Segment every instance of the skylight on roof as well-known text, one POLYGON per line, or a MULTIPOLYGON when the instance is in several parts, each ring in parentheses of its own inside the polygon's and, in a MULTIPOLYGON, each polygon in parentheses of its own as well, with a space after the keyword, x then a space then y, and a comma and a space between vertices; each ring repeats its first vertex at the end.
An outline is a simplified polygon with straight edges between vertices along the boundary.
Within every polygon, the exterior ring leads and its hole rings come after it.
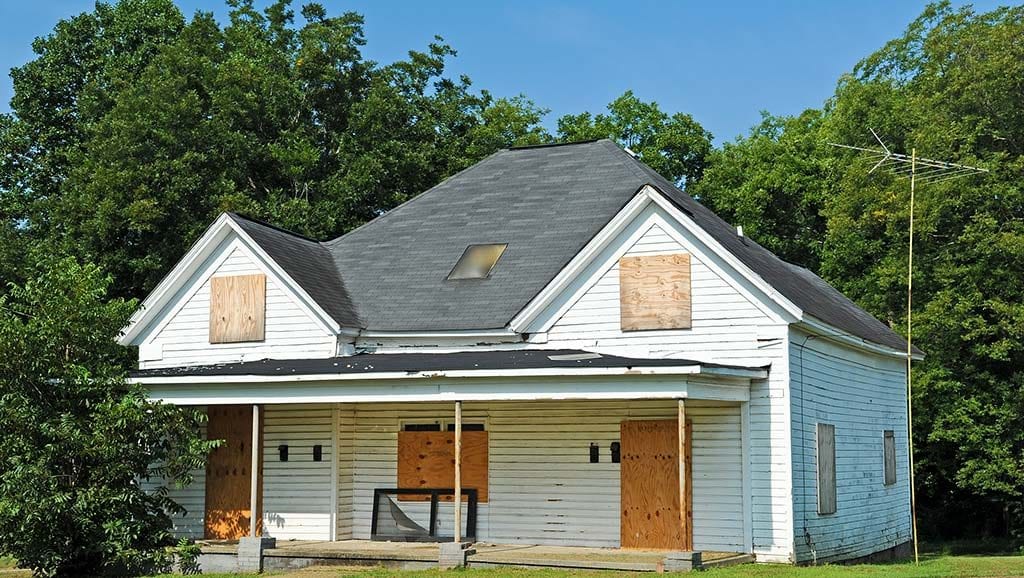
POLYGON ((447 280, 472 279, 483 279, 488 277, 492 269, 507 247, 507 244, 476 244, 468 246, 448 276, 447 280))

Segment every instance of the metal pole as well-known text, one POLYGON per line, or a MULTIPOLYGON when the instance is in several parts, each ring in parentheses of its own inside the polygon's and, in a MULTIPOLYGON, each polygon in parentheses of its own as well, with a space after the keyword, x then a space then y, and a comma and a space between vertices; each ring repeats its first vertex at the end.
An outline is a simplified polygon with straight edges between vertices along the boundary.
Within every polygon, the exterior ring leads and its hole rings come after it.
POLYGON ((910 214, 909 220, 908 268, 907 307, 907 401, 909 477, 911 499, 912 529, 912 536, 915 564, 919 564, 919 557, 916 512, 916 497, 914 473, 913 440, 912 409, 912 333, 912 284, 913 262, 914 216, 916 177, 916 148, 913 148, 911 158, 910 214))
POLYGON ((259 478, 258 474, 259 458, 259 405, 253 404, 252 411, 251 465, 250 472, 250 529, 249 536, 255 538, 257 535, 258 497, 258 492, 259 478))
POLYGON ((462 490, 461 469, 462 433, 462 401, 455 401, 455 408, 454 441, 454 462, 454 542, 461 542, 462 524, 462 507, 461 494, 462 490))

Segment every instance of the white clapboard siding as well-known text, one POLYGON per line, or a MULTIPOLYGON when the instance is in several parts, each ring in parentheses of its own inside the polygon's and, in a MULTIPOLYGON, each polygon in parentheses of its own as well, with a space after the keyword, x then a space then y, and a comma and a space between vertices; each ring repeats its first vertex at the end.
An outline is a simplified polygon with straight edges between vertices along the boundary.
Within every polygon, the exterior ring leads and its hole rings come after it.
MULTIPOLYGON (((175 537, 201 539, 204 535, 205 495, 205 468, 192 471, 193 483, 184 487, 179 487, 175 484, 163 479, 155 479, 145 480, 141 482, 142 487, 148 491, 155 491, 162 486, 166 486, 168 490, 168 496, 187 511, 183 514, 170 516, 173 524, 172 531, 175 537)), ((200 435, 205 439, 206 431, 205 424, 201 429, 200 435)))
POLYGON ((264 407, 263 456, 263 526, 265 535, 281 539, 326 540, 331 539, 332 507, 332 461, 335 457, 333 446, 332 419, 332 405, 327 404, 311 405, 269 405, 264 407), (279 447, 282 443, 289 446, 288 461, 280 461, 279 447), (313 461, 313 445, 322 445, 322 462, 313 461))
MULTIPOLYGON (((140 368, 168 367, 254 360, 269 358, 278 359, 328 357, 335 355, 337 350, 336 338, 325 331, 299 306, 274 275, 268 275, 266 286, 265 339, 260 342, 210 344, 209 337, 210 279, 206 278, 198 289, 150 341, 144 347, 161 351, 160 359, 140 361, 140 368)), ((265 272, 257 264, 254 256, 241 246, 228 244, 224 249, 230 253, 213 275, 239 275, 265 272)))
MULTIPOLYGON (((478 538, 490 542, 614 547, 619 545, 619 465, 610 462, 610 442, 618 441, 620 422, 626 419, 673 419, 676 414, 675 401, 613 402, 542 402, 464 403, 464 422, 484 421, 489 432, 489 503, 481 505, 478 514, 478 538), (590 442, 600 444, 601 463, 589 463, 590 442)), ((694 540, 696 548, 709 550, 748 551, 744 536, 742 439, 740 405, 692 401, 687 404, 687 414, 693 421, 694 540)), ((374 487, 393 487, 397 481, 397 433, 402 423, 453 419, 453 404, 369 404, 354 406, 354 459, 352 520, 353 538, 368 538, 374 487)), ((427 504, 402 504, 413 518, 426 524, 427 504)), ((451 506, 446 504, 439 511, 440 532, 451 533, 451 506)))
POLYGON ((760 561, 787 562, 793 559, 793 528, 791 487, 790 406, 788 402, 788 334, 785 324, 774 320, 737 288, 741 285, 737 273, 719 265, 704 262, 698 256, 708 250, 684 228, 665 220, 665 226, 673 226, 672 236, 659 224, 654 224, 624 253, 629 256, 660 254, 684 251, 691 253, 692 329, 631 332, 620 332, 619 275, 617 260, 604 272, 549 330, 546 347, 585 348, 614 354, 679 358, 738 365, 771 366, 769 380, 752 382, 749 407, 750 499, 753 550, 760 561))
POLYGON ((796 553, 799 561, 827 561, 860 557, 904 543, 911 539, 906 431, 905 361, 865 353, 818 338, 808 338, 807 334, 794 329, 791 338, 791 355, 795 524, 796 553), (834 514, 818 515, 815 460, 815 432, 817 423, 834 424, 835 434, 837 507, 834 514), (896 431, 896 485, 884 485, 884 430, 896 431))

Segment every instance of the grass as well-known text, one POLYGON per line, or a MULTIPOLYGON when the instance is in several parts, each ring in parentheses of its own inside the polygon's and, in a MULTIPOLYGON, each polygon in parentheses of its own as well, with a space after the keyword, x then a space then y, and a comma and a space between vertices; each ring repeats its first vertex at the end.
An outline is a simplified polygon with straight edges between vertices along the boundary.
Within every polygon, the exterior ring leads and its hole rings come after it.
MULTIPOLYGON (((850 578, 857 577, 880 578, 1006 578, 1024 575, 1024 557, 1009 547, 980 547, 974 542, 953 542, 932 548, 922 558, 920 565, 907 562, 869 565, 800 567, 784 565, 746 565, 715 569, 693 575, 708 578, 850 578)), ((472 569, 453 571, 428 570, 422 571, 402 571, 380 568, 313 567, 296 571, 267 573, 262 576, 277 576, 283 578, 439 578, 604 578, 633 575, 626 573, 587 571, 506 569, 472 569)), ((0 578, 19 578, 31 575, 27 572, 13 570, 14 562, 11 558, 0 558, 0 578)), ((260 576, 255 574, 203 574, 207 578, 232 578, 260 576)))
MULTIPOLYGON (((1024 555, 954 555, 938 552, 925 555, 919 565, 907 562, 874 565, 798 567, 783 565, 747 565, 716 569, 693 575, 708 578, 850 578, 855 577, 884 578, 1003 578, 1024 575, 1024 555)), ((343 577, 364 578, 439 578, 604 578, 632 575, 625 573, 586 571, 503 569, 471 569, 445 572, 436 570, 416 571, 402 571, 380 568, 375 569, 314 567, 296 571, 263 574, 266 576, 279 576, 283 578, 339 578, 343 577)), ((239 575, 207 575, 207 577, 226 578, 239 575)))

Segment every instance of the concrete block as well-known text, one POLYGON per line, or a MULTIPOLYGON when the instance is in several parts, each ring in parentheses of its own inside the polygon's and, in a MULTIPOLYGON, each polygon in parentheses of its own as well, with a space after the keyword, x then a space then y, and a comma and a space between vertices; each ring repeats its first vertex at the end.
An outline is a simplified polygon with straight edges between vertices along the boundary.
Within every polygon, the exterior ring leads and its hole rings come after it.
POLYGON ((472 544, 468 542, 447 542, 440 544, 439 553, 439 568, 446 569, 465 567, 469 556, 476 553, 475 549, 471 548, 472 544))
POLYGON ((237 552, 237 567, 239 572, 263 572, 263 554, 264 550, 276 548, 276 539, 271 537, 244 537, 239 540, 237 552))
POLYGON ((702 569, 701 552, 681 551, 683 552, 672 552, 666 555, 663 565, 666 572, 685 572, 702 569))

